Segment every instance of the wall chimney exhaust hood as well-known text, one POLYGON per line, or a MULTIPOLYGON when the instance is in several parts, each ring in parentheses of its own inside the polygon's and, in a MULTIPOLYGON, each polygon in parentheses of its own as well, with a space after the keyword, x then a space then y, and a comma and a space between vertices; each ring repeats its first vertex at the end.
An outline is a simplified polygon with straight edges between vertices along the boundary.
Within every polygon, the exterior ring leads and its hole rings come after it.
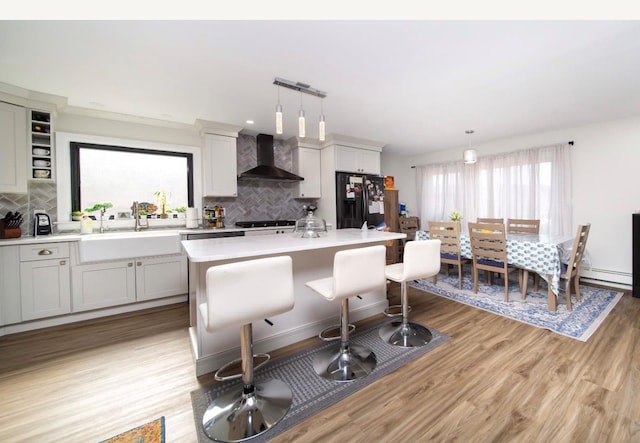
POLYGON ((238 176, 238 180, 264 180, 292 182, 305 180, 303 178, 287 171, 276 167, 274 160, 274 136, 265 134, 258 134, 256 138, 257 144, 257 166, 242 173, 238 176))

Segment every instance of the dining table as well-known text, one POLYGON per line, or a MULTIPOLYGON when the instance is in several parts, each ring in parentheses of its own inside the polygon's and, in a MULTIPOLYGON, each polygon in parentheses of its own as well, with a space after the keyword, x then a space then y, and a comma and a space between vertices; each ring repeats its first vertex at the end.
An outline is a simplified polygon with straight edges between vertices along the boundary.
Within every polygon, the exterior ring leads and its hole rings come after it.
MULTIPOLYGON (((560 276, 562 272, 562 263, 567 263, 570 256, 573 240, 573 236, 551 235, 528 233, 506 233, 507 259, 508 264, 536 273, 547 282, 548 310, 557 311, 557 298, 560 287, 560 276)), ((460 234, 460 248, 462 257, 472 259, 470 236, 464 232, 460 234)), ((421 230, 416 233, 415 240, 421 240, 429 239, 429 232, 421 230)))

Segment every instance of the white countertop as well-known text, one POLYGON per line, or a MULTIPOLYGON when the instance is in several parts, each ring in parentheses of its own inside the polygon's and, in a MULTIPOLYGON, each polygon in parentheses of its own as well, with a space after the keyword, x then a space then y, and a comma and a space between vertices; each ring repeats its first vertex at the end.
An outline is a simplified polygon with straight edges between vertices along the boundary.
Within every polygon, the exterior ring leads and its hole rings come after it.
POLYGON ((358 229, 340 229, 321 233, 319 238, 301 238, 300 233, 278 234, 259 236, 190 240, 183 240, 182 244, 191 262, 205 262, 267 255, 351 245, 374 243, 405 238, 407 234, 369 230, 363 233, 358 229))

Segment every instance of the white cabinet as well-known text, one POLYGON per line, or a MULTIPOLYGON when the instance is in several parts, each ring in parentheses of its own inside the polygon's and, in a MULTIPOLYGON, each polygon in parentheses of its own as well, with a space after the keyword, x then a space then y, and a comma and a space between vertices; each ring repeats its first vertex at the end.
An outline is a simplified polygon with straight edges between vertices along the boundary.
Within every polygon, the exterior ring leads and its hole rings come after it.
POLYGON ((21 320, 25 321, 65 314, 71 312, 69 261, 69 243, 46 243, 20 246, 20 285, 21 307, 21 320))
POLYGON ((136 260, 136 287, 137 301, 155 299, 178 294, 186 294, 188 290, 188 268, 186 255, 174 255, 160 257, 140 259, 136 260))
POLYGON ((204 135, 203 165, 204 196, 229 197, 237 197, 237 155, 236 138, 208 133, 204 135))
POLYGON ((380 152, 370 150, 341 146, 339 145, 335 147, 335 170, 338 171, 365 173, 380 175, 380 164, 380 152))
POLYGON ((26 138, 27 132, 25 108, 7 103, 0 102, 0 193, 18 193, 25 194, 27 191, 27 142, 26 138))
POLYGON ((78 312, 136 302, 135 301, 135 263, 133 259, 125 261, 105 262, 73 266, 71 272, 72 286, 73 312, 78 312))
POLYGON ((119 261, 90 263, 72 266, 73 312, 78 312, 160 298, 175 295, 186 294, 188 290, 187 275, 187 257, 181 254, 167 256, 149 257, 119 261))
POLYGON ((320 151, 317 149, 298 147, 292 150, 293 170, 294 173, 304 178, 304 180, 296 183, 294 190, 294 198, 321 198, 321 186, 320 151))
POLYGON ((20 273, 20 267, 19 248, 16 244, 9 246, 4 246, 0 247, 0 326, 8 324, 19 323, 21 320, 20 273))

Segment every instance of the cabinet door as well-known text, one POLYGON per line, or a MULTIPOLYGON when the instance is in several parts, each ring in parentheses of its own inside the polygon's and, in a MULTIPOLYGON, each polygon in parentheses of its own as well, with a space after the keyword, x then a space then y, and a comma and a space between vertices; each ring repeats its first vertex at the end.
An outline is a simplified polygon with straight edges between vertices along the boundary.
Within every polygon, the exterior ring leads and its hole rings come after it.
POLYGON ((183 255, 161 257, 140 259, 136 260, 136 295, 138 301, 155 299, 175 295, 187 294, 188 290, 187 257, 183 255))
POLYGON ((237 173, 236 138, 211 134, 205 134, 205 144, 203 154, 203 173, 204 187, 203 196, 237 197, 237 173))
POLYGON ((358 150, 356 149, 343 146, 336 146, 335 157, 335 161, 336 165, 335 167, 336 171, 353 172, 363 172, 358 169, 358 150))
POLYGON ((19 248, 16 244, 11 246, 4 246, 0 247, 0 326, 6 324, 19 323, 21 319, 20 274, 20 267, 19 248))
POLYGON ((62 259, 44 260, 23 262, 20 264, 21 294, 22 321, 31 320, 69 313, 71 310, 69 264, 67 257, 62 259))
POLYGON ((303 181, 296 183, 295 198, 321 198, 321 184, 320 177, 321 173, 320 162, 320 151, 315 149, 305 148, 297 148, 292 151, 294 173, 304 178, 303 181))
POLYGON ((72 285, 73 312, 77 312, 125 304, 135 302, 135 269, 133 260, 109 262, 74 266, 71 273, 72 285))
POLYGON ((6 103, 0 102, 0 193, 21 193, 23 194, 27 192, 27 142, 26 111, 24 108, 6 103))
POLYGON ((381 170, 380 165, 380 153, 376 151, 371 151, 360 149, 358 149, 358 153, 357 157, 358 167, 360 172, 379 175, 381 170))

